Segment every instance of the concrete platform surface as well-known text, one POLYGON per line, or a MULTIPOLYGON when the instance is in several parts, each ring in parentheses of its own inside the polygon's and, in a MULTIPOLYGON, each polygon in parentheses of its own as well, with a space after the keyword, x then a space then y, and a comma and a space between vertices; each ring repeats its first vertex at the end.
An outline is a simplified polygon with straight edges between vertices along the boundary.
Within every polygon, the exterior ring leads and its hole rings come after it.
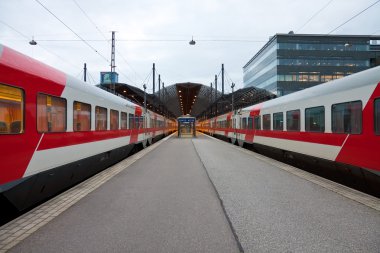
MULTIPOLYGON (((41 225, 28 235, 20 235, 15 225, 9 225, 6 229, 14 231, 13 239, 21 241, 9 251, 11 252, 237 252, 241 251, 248 252, 380 252, 380 224, 379 199, 364 196, 359 204, 359 194, 326 180, 321 184, 302 175, 306 173, 294 168, 293 172, 283 164, 261 156, 249 151, 203 135, 199 135, 196 139, 172 137, 134 161, 131 165, 87 195, 82 193, 79 201, 57 214, 53 213, 46 225, 41 225), (369 205, 364 205, 368 198, 373 200, 369 205)), ((35 214, 49 212, 46 207, 35 214)), ((33 223, 24 228, 33 229, 33 223)), ((12 236, 4 240, 12 240, 12 236)))
MULTIPOLYGON (((272 159, 267 158, 261 159, 259 155, 221 141, 205 137, 192 140, 196 149, 219 195, 223 202, 227 214, 231 221, 240 242, 245 252, 380 252, 380 212, 285 171, 264 161, 272 159)), ((274 162, 280 166, 281 162, 274 162)))
POLYGON ((191 139, 171 138, 165 142, 71 207, 10 250, 10 252, 180 252, 240 252, 225 216, 216 193, 196 153, 191 139))

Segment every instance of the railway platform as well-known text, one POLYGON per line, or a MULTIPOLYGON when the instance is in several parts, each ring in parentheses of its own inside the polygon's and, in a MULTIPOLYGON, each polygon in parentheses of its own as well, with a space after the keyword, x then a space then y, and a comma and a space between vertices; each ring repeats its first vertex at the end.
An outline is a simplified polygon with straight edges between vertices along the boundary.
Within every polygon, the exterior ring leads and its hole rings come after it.
POLYGON ((197 138, 178 138, 173 135, 128 158, 25 214, 0 228, 0 252, 226 252, 380 252, 380 200, 249 151, 199 133, 197 138))

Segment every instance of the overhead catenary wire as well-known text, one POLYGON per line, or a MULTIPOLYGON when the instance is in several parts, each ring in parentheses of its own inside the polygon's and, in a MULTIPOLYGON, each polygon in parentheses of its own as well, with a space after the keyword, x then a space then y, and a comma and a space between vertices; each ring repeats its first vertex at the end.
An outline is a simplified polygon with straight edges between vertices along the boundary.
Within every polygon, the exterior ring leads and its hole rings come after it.
POLYGON ((313 19, 320 13, 330 5, 334 0, 331 0, 320 9, 311 16, 300 28, 296 30, 296 33, 301 30, 313 19))
POLYGON ((375 2, 361 11, 350 18, 344 22, 340 25, 335 28, 326 34, 330 34, 338 29, 352 20, 361 14, 375 5, 380 2, 380 0, 379 0, 375 2))
POLYGON ((99 53, 97 49, 96 49, 91 45, 77 33, 65 23, 59 18, 43 4, 38 0, 34 0, 39 4, 54 17, 67 28, 77 37, 84 43, 94 51, 102 58, 107 62, 109 63, 109 60, 101 54, 99 53))
MULTIPOLYGON (((110 42, 105 35, 99 28, 93 20, 87 14, 84 9, 80 6, 76 0, 72 0, 81 11, 89 21, 96 29, 102 36, 106 42, 110 45, 110 42)), ((136 71, 126 60, 124 56, 120 53, 118 49, 115 49, 117 56, 119 56, 126 64, 135 74, 135 75, 139 77, 142 81, 143 79, 136 71)), ((130 80, 132 83, 136 83, 135 82, 128 78, 126 79, 130 80)), ((93 40, 96 41, 103 41, 101 40, 93 40)), ((124 74, 122 74, 125 76, 128 76, 124 74)), ((91 40, 86 40, 89 41, 91 40)))
MULTIPOLYGON (((50 54, 58 58, 63 62, 69 65, 70 65, 76 69, 79 67, 77 66, 76 66, 72 63, 69 61, 68 61, 55 53, 48 49, 44 46, 39 43, 36 45, 41 48, 50 54)), ((31 38, 19 31, 15 28, 5 22, 1 20, 0 19, 0 23, 1 23, 9 28, 15 32, 22 37, 24 37, 26 41, 29 41, 30 39, 31 38)))

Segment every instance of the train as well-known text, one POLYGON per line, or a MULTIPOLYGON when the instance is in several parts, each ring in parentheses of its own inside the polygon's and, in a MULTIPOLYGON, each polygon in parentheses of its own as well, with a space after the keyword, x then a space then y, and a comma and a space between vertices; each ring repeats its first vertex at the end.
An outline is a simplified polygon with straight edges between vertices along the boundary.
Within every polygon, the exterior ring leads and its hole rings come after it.
POLYGON ((366 188, 370 188, 368 192, 380 197, 380 66, 378 66, 361 72, 280 97, 205 120, 201 120, 198 124, 198 130, 213 136, 224 139, 237 145, 250 147, 257 152, 291 164, 299 165, 305 168, 315 168, 313 172, 334 172, 334 177, 346 177, 363 182, 366 188))
POLYGON ((0 205, 2 206, 0 216, 5 212, 23 211, 76 184, 127 157, 137 147, 145 147, 176 130, 176 121, 145 109, 125 99, 110 93, 92 85, 87 84, 45 64, 20 53, 0 43, 0 205))

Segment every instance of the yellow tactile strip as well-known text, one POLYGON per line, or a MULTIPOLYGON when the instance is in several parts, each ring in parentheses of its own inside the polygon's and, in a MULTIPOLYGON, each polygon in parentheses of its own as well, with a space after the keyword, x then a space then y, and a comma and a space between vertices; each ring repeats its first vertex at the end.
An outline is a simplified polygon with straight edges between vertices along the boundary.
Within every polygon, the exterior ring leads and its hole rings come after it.
POLYGON ((6 224, 0 227, 0 253, 3 253, 10 249, 63 212, 87 195, 99 187, 113 177, 157 147, 166 140, 171 136, 169 136, 155 144, 129 157, 117 164, 101 172, 81 183, 63 193, 35 208, 29 212, 6 224))
POLYGON ((210 136, 206 135, 211 138, 219 141, 234 148, 253 156, 256 158, 295 175, 299 177, 314 183, 320 186, 337 193, 345 197, 360 203, 376 210, 380 212, 380 199, 348 187, 324 178, 305 171, 284 163, 280 162, 246 149, 242 148, 238 146, 231 145, 231 144, 220 140, 210 136))

